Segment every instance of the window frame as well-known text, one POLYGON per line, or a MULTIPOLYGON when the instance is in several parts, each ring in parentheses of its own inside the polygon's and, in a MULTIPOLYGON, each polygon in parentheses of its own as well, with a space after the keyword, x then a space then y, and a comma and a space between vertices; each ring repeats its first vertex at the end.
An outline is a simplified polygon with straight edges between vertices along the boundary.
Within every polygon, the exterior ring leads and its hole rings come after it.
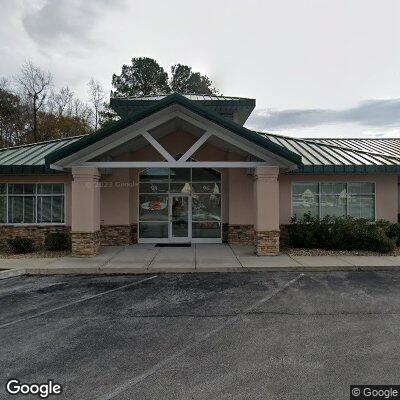
POLYGON ((0 193, 0 197, 6 197, 6 214, 7 222, 0 222, 0 226, 66 226, 66 184, 63 182, 39 182, 35 183, 29 182, 18 182, 13 181, 9 182, 0 182, 0 185, 6 185, 6 189, 4 194, 0 193), (23 222, 9 222, 9 197, 34 197, 34 210, 35 222, 31 222, 27 223, 23 222), (54 196, 61 196, 63 199, 62 214, 63 212, 63 222, 38 222, 38 198, 47 197, 52 197, 54 196), (9 192, 9 185, 35 185, 35 192, 31 194, 13 194, 9 192), (52 194, 54 193, 48 194, 38 193, 38 186, 41 185, 62 185, 62 193, 52 194))
MULTIPOLYGON (((291 184, 290 209, 290 214, 292 219, 294 217, 293 212, 293 188, 294 184, 298 183, 307 184, 317 184, 318 188, 317 197, 318 195, 318 218, 321 219, 321 210, 320 199, 322 194, 321 191, 321 184, 330 183, 345 184, 346 188, 346 215, 342 216, 349 216, 349 204, 348 197, 349 199, 349 192, 348 188, 349 184, 360 183, 365 183, 372 184, 374 192, 370 194, 374 199, 374 219, 369 220, 372 222, 376 222, 377 221, 376 186, 376 182, 367 180, 363 181, 358 180, 356 181, 324 181, 302 180, 300 181, 292 181, 291 184)), ((357 217, 353 218, 362 219, 357 217)))
MULTIPOLYGON (((191 217, 191 225, 195 222, 217 222, 220 226, 219 232, 220 234, 218 238, 193 238, 192 233, 189 238, 190 243, 222 243, 223 237, 223 217, 224 213, 223 206, 223 175, 221 170, 217 169, 204 167, 204 169, 211 169, 219 174, 219 180, 211 181, 212 180, 197 181, 193 181, 193 172, 194 168, 189 165, 186 168, 190 169, 190 180, 171 180, 171 168, 168 167, 168 180, 155 179, 154 181, 141 181, 141 175, 152 168, 146 168, 138 171, 137 175, 138 179, 137 201, 137 218, 138 228, 137 237, 139 243, 168 243, 173 242, 169 233, 167 238, 143 238, 140 234, 140 223, 145 221, 141 221, 140 216, 140 195, 146 194, 167 195, 168 197, 168 210, 171 196, 183 194, 180 192, 171 191, 171 184, 188 183, 190 184, 190 193, 188 193, 189 198, 192 199, 193 194, 195 194, 193 187, 193 183, 202 184, 212 184, 216 183, 219 184, 220 192, 218 195, 220 196, 220 206, 221 212, 220 221, 192 221, 191 217), (168 192, 164 193, 152 192, 148 193, 140 192, 140 183, 166 183, 168 182, 168 192)), ((193 212, 192 207, 194 206, 191 199, 190 214, 192 215, 193 212)), ((193 157, 188 160, 194 161, 193 157)), ((168 220, 168 225, 170 225, 170 220, 168 220)), ((203 194, 212 194, 210 193, 200 193, 203 194)), ((180 154, 175 157, 179 158, 180 154)), ((162 222, 160 221, 151 221, 154 222, 162 222)))

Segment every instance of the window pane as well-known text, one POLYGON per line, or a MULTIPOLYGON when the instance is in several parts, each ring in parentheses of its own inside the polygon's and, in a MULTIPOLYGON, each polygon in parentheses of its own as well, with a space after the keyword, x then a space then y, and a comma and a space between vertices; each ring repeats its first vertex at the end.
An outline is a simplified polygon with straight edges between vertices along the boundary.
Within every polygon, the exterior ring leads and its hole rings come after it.
POLYGON ((153 181, 168 180, 169 178, 169 169, 167 168, 150 168, 140 173, 140 180, 143 181, 153 181))
POLYGON ((139 216, 140 220, 145 221, 168 221, 168 195, 161 195, 145 194, 139 196, 139 216))
POLYGON ((190 181, 191 177, 190 176, 190 168, 172 168, 170 171, 170 177, 171 181, 184 181, 182 182, 190 181))
POLYGON ((320 184, 320 189, 321 193, 320 202, 321 218, 328 216, 345 216, 347 213, 347 196, 346 183, 330 182, 324 182, 320 184))
POLYGON ((221 236, 221 226, 219 222, 212 222, 209 221, 205 222, 193 222, 192 227, 192 234, 193 238, 220 238, 221 236))
POLYGON ((41 194, 52 194, 53 192, 53 184, 39 184, 38 187, 38 193, 41 194))
POLYGON ((15 197, 17 196, 10 196, 9 201, 9 222, 12 223, 22 223, 23 221, 23 197, 21 196, 15 197))
POLYGON ((221 192, 221 187, 220 183, 194 183, 193 186, 193 192, 196 193, 207 193, 220 194, 221 192))
POLYGON ((173 193, 185 193, 190 194, 191 192, 191 186, 189 182, 184 183, 184 182, 182 183, 170 183, 170 192, 173 193))
POLYGON ((337 195, 321 195, 320 200, 321 218, 328 216, 346 216, 347 210, 347 199, 345 194, 339 194, 337 195))
POLYGON ((375 191, 375 187, 374 183, 370 182, 350 182, 352 183, 348 183, 348 190, 349 194, 373 194, 375 191))
POLYGON ((51 222, 51 196, 44 196, 38 198, 38 222, 43 223, 47 223, 51 222))
POLYGON ((53 196, 52 199, 52 222, 55 223, 59 223, 63 222, 63 197, 61 196, 53 196))
POLYGON ((35 221, 35 197, 33 196, 25 196, 24 198, 23 196, 24 208, 24 215, 23 222, 26 223, 34 223, 35 221))
POLYGON ((168 183, 154 182, 150 183, 140 183, 139 185, 139 189, 140 193, 167 193, 168 191, 168 183))
POLYGON ((200 194, 198 195, 193 195, 192 200, 192 221, 221 221, 221 196, 212 194, 200 194))
POLYGON ((336 194, 334 195, 346 193, 346 183, 330 182, 321 182, 320 184, 320 188, 321 194, 336 194))
POLYGON ((24 185, 22 184, 9 184, 9 193, 12 194, 23 194, 24 189, 23 188, 24 185))
POLYGON ((221 175, 219 172, 212 169, 200 168, 193 168, 192 171, 192 179, 193 181, 202 182, 219 182, 221 179, 221 175))
POLYGON ((64 192, 64 185, 62 184, 52 184, 52 193, 55 194, 63 194, 64 192))
POLYGON ((140 222, 139 225, 139 237, 142 238, 168 238, 168 223, 158 222, 140 222))
POLYGON ((298 182, 292 184, 292 217, 303 218, 305 214, 310 213, 312 217, 318 217, 319 213, 318 202, 318 183, 310 182, 298 182))
POLYGON ((35 194, 36 186, 35 184, 25 184, 23 185, 24 189, 24 194, 35 194))
POLYGON ((7 186, 7 184, 0 184, 0 194, 6 194, 7 186))
POLYGON ((6 211, 7 209, 7 197, 5 196, 0 196, 0 223, 6 223, 7 221, 6 211))
POLYGON ((375 219, 375 195, 350 195, 348 199, 349 203, 349 215, 355 218, 363 218, 373 220, 375 219))

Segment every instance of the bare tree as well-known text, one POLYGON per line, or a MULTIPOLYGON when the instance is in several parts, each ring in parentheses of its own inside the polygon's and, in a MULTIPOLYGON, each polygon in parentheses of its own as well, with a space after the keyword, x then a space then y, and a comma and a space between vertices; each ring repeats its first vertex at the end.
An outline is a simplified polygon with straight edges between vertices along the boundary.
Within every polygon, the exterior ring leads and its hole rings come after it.
POLYGON ((99 81, 93 79, 93 76, 89 81, 88 85, 89 101, 93 108, 94 123, 93 124, 94 129, 97 130, 100 124, 100 114, 103 108, 104 100, 105 95, 104 90, 99 81))
POLYGON ((61 88, 58 92, 52 90, 47 102, 47 111, 59 117, 64 116, 69 116, 72 112, 72 106, 74 94, 67 86, 61 88))
POLYGON ((32 118, 32 122, 31 126, 34 140, 35 142, 39 140, 38 123, 38 116, 39 112, 43 107, 53 80, 52 75, 48 72, 42 70, 29 61, 24 63, 21 68, 20 73, 16 79, 17 84, 21 92, 21 94, 25 99, 29 108, 32 118))

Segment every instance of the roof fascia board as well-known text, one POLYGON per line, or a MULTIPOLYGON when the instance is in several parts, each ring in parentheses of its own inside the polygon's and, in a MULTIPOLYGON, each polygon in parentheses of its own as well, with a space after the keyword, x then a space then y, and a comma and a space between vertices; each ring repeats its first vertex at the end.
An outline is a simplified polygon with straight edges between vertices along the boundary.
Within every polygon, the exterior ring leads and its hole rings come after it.
POLYGON ((168 121, 176 116, 175 106, 171 106, 162 110, 158 113, 153 114, 148 117, 129 126, 90 145, 53 164, 67 167, 71 164, 75 164, 81 162, 85 162, 127 142, 158 126, 163 123, 168 121))
POLYGON ((175 104, 183 106, 224 128, 231 130, 239 136, 246 137, 251 141, 257 143, 261 146, 266 148, 295 163, 301 165, 301 157, 277 144, 273 143, 270 139, 261 137, 260 135, 220 116, 216 113, 210 110, 204 108, 187 99, 180 95, 172 94, 163 99, 158 101, 155 105, 147 108, 143 112, 134 113, 114 123, 108 127, 101 129, 95 133, 64 147, 64 148, 51 153, 46 156, 46 164, 52 164, 59 160, 68 156, 73 152, 81 150, 83 146, 87 147, 91 144, 113 134, 122 129, 146 117, 171 105, 175 104))
POLYGON ((155 113, 139 123, 135 123, 124 129, 112 135, 108 136, 102 140, 73 154, 74 155, 53 164, 63 167, 69 168, 73 165, 75 166, 88 161, 106 152, 131 140, 147 131, 152 129, 174 118, 179 118, 208 132, 234 146, 246 151, 250 154, 268 162, 271 165, 275 165, 283 168, 294 169, 297 165, 254 143, 235 134, 228 130, 221 127, 205 118, 194 113, 183 106, 177 104, 155 113))
POLYGON ((264 166, 270 166, 267 162, 257 161, 252 162, 240 161, 202 161, 198 162, 194 161, 186 161, 182 162, 178 161, 171 162, 165 161, 114 161, 108 162, 98 161, 96 162, 88 162, 73 166, 73 167, 96 168, 169 168, 254 168, 264 166))
POLYGON ((180 108, 178 112, 178 116, 190 123, 199 127, 204 130, 209 132, 213 135, 239 148, 248 152, 248 153, 266 161, 271 159, 276 160, 279 166, 289 168, 297 165, 278 155, 277 155, 272 151, 264 148, 249 140, 239 136, 224 128, 185 108, 180 108))

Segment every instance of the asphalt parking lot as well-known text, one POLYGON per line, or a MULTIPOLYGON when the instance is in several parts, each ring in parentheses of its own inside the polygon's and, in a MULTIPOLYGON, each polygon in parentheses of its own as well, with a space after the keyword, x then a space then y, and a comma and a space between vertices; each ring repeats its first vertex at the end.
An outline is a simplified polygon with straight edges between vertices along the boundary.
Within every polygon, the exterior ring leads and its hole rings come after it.
POLYGON ((63 386, 63 394, 49 398, 72 399, 303 399, 348 399, 350 384, 400 384, 400 272, 285 273, 248 273, 115 276, 73 276, 17 277, 0 281, 0 398, 25 399, 40 397, 6 395, 5 388, 7 380, 16 378, 25 383, 45 382, 50 378, 63 386))

